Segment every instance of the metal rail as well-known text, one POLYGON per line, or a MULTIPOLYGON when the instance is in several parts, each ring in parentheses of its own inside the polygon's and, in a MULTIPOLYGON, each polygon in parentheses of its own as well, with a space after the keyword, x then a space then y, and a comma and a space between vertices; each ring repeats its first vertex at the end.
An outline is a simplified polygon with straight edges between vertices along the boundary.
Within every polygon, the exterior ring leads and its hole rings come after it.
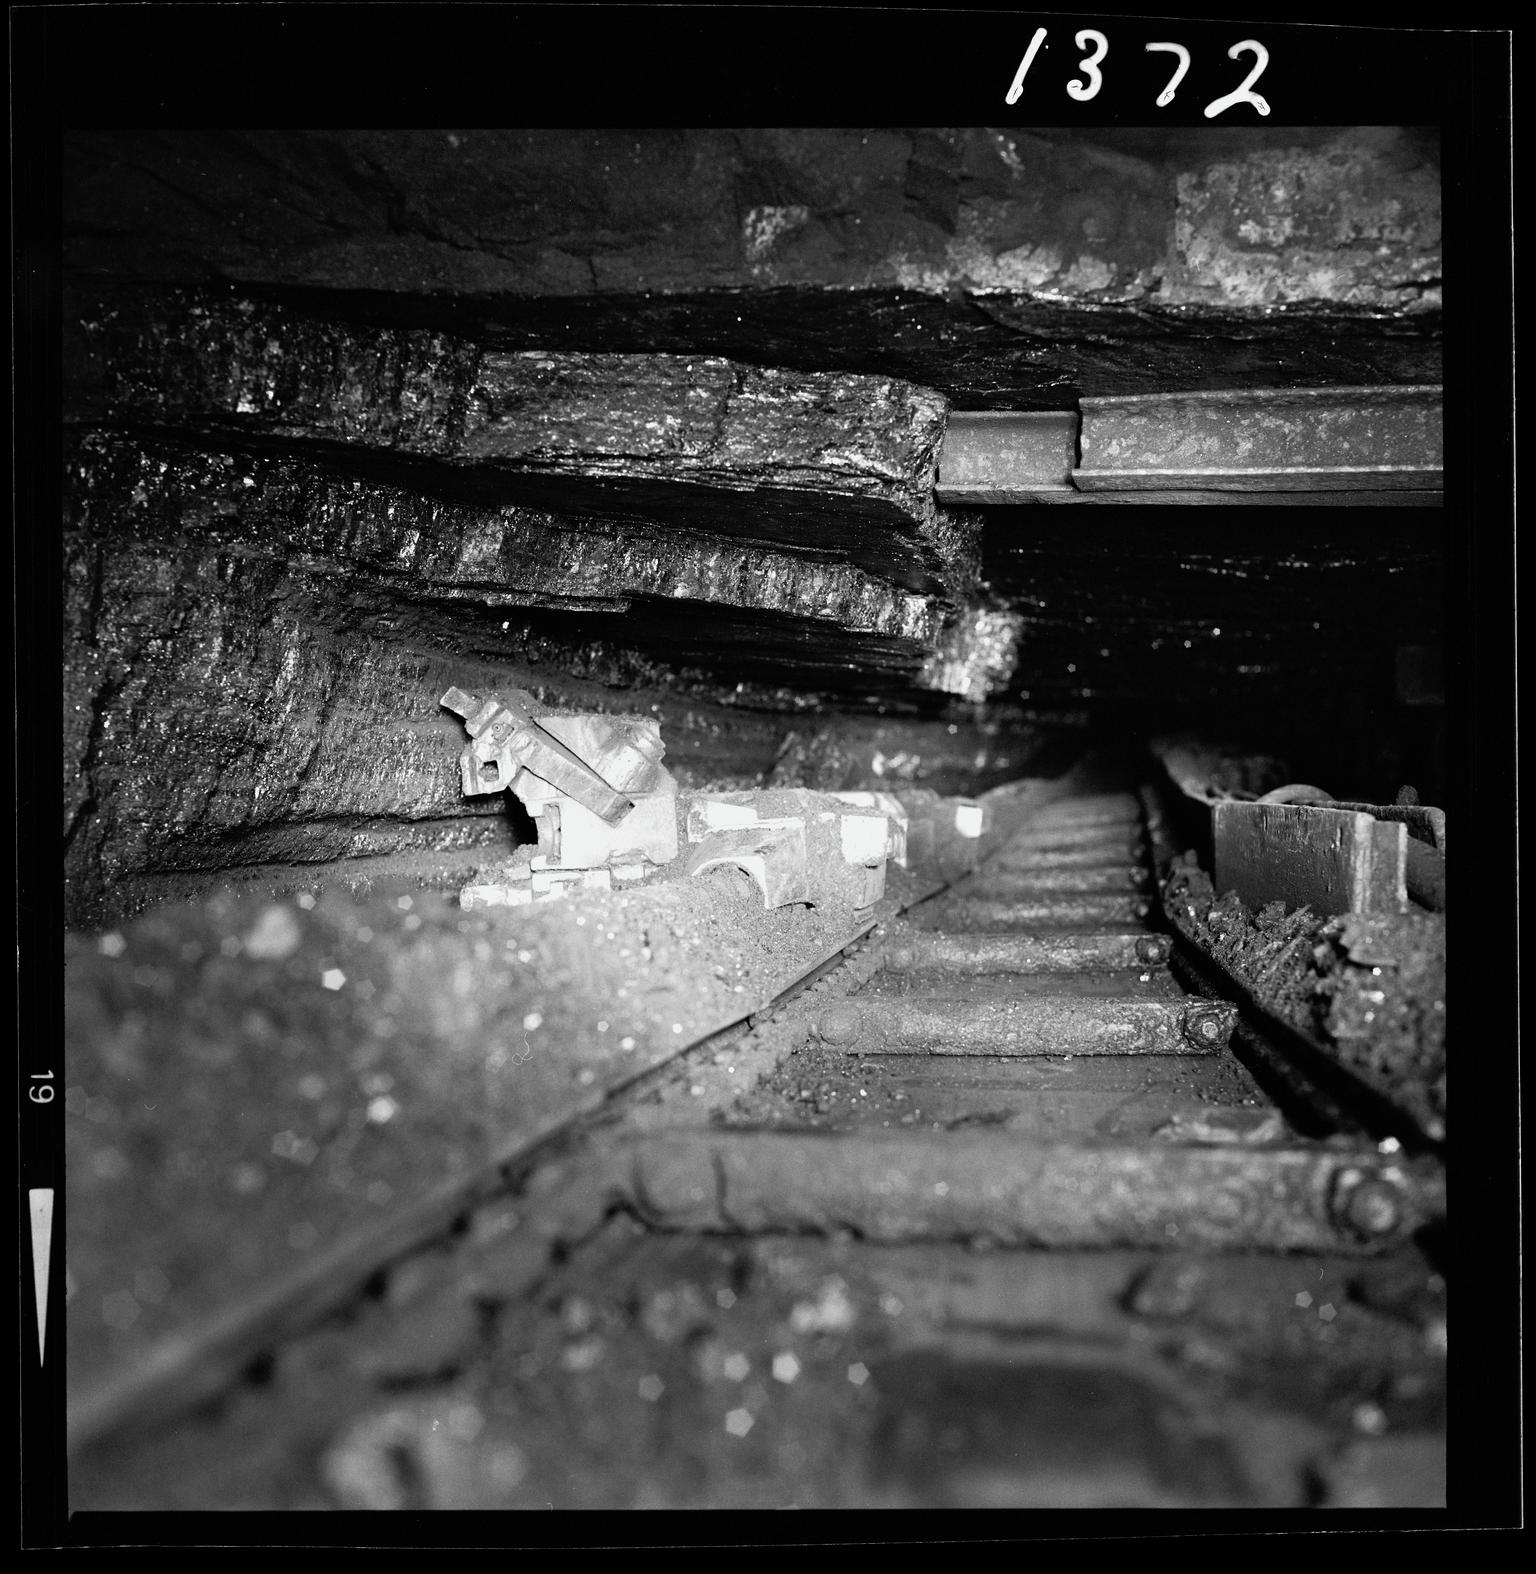
POLYGON ((1080 399, 1078 410, 1055 412, 952 412, 941 449, 936 494, 941 503, 976 506, 1063 502, 1186 501, 1193 495, 1231 502, 1298 502, 1319 496, 1346 503, 1438 502, 1443 488, 1443 390, 1439 385, 1199 392, 1080 399))
POLYGON ((690 1082, 719 1049, 746 1056, 753 1036, 762 1039, 763 1072, 790 1070, 780 1119, 764 1127, 761 1103, 734 1115, 735 1085, 669 1107, 616 1098, 507 1149, 487 1169, 444 1185, 371 1235, 346 1241, 255 1303, 202 1326, 126 1378, 93 1394, 69 1416, 76 1451, 133 1427, 154 1426, 230 1388, 254 1361, 357 1297, 382 1270, 454 1234, 467 1214, 514 1195, 519 1218, 498 1241, 498 1295, 525 1296, 620 1212, 665 1235, 838 1236, 882 1246, 921 1243, 931 1248, 1301 1254, 1325 1260, 1389 1257, 1444 1216, 1444 1175, 1437 1155, 1385 1148, 1370 1134, 1310 1140, 1264 1103, 1227 1048, 1238 1022, 1231 1003, 1184 990, 1169 967, 1170 937, 1151 929, 1149 912, 1090 905, 1168 849, 1164 824, 1131 794, 1115 793, 1049 804, 971 876, 926 887, 900 915, 862 926, 776 992, 694 1040, 670 1065, 637 1076, 632 1093, 663 1087, 683 1063, 690 1082), (1034 884, 1033 902, 1005 907, 984 893, 997 879, 1034 884), (922 1125, 876 1118, 921 1105, 922 1125), (828 1099, 809 1098, 796 1081, 829 1088, 828 1099))

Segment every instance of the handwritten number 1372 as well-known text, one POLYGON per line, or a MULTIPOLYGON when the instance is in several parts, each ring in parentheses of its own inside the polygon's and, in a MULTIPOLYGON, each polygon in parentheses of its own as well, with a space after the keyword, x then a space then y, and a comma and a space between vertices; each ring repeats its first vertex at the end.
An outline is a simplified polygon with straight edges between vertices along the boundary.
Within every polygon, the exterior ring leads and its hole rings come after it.
MULTIPOLYGON (((1205 118, 1214 118, 1239 103, 1249 103, 1264 117, 1271 112, 1266 100, 1252 90, 1269 63, 1268 50, 1255 39, 1239 41, 1226 52, 1233 61, 1246 52, 1254 57, 1253 67, 1241 84, 1233 91, 1212 101, 1204 110, 1205 118)), ((1068 81, 1067 92, 1074 99, 1083 103, 1095 98, 1104 82, 1100 68, 1110 48, 1105 34, 1087 28, 1075 34, 1076 47, 1086 52, 1078 64, 1084 78, 1068 81)), ((1177 61, 1173 74, 1155 101, 1160 108, 1171 103, 1190 65, 1190 52, 1181 44, 1170 42, 1146 43, 1145 51, 1173 54, 1177 61)), ((1034 33, 1004 100, 1012 106, 1022 95, 1025 78, 1048 32, 1042 26, 1034 33)))

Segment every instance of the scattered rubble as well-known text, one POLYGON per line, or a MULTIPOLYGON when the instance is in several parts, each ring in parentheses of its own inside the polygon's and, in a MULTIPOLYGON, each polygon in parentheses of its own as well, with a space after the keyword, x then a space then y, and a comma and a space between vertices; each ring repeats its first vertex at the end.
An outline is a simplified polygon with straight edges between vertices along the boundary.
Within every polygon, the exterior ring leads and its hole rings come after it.
POLYGON ((1304 906, 1288 914, 1278 901, 1251 913, 1233 893, 1216 900, 1210 878, 1190 859, 1172 868, 1163 890, 1164 905, 1179 927, 1245 987, 1261 1005, 1327 1048, 1343 1064, 1360 1072, 1414 1112, 1430 1132, 1443 1132, 1446 1112, 1446 1008, 1445 917, 1437 913, 1348 914, 1325 920, 1304 906))
MULTIPOLYGON (((80 1490, 102 1507, 427 1509, 838 1508, 968 1506, 1183 1507, 1432 1504, 1444 1487, 1434 1432, 1443 1425, 1443 1359, 1404 1326, 1350 1301, 1348 1262, 1255 1255, 1216 1259, 1110 1251, 956 1256, 946 1248, 803 1238, 655 1237, 620 1215, 532 1294, 503 1295, 458 1281, 444 1293, 474 1303, 492 1333, 458 1371, 402 1392, 324 1357, 328 1347, 366 1344, 366 1325, 319 1330, 298 1348, 259 1426, 203 1422, 147 1439, 110 1471, 88 1459, 73 1472, 80 1490), (1383 1378, 1388 1348, 1396 1381, 1383 1378)), ((1382 1267, 1413 1278, 1411 1253, 1382 1267)))

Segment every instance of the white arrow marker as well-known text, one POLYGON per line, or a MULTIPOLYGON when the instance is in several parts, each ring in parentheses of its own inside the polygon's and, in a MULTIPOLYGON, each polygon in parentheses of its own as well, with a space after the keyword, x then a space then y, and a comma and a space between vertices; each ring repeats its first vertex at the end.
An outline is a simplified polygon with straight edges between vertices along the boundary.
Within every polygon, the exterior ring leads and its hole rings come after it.
POLYGON ((47 1295, 54 1196, 53 1188, 29 1190, 29 1200, 32 1219, 32 1238, 40 1365, 43 1360, 46 1324, 47 1295))

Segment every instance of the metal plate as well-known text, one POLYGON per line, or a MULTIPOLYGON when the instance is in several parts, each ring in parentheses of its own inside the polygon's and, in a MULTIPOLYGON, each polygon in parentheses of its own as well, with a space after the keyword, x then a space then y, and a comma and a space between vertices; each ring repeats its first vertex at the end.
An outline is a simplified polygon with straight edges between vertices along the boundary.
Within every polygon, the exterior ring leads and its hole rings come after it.
POLYGON ((942 504, 1010 504, 1033 501, 1041 493, 1070 493, 1077 454, 1078 415, 1071 411, 1057 412, 957 412, 950 415, 941 450, 936 495, 942 504))
POLYGON ((1406 906, 1405 861, 1406 830, 1402 825, 1373 819, 1370 815, 1325 807, 1224 801, 1212 806, 1216 894, 1233 891, 1254 911, 1278 899, 1289 913, 1304 904, 1325 917, 1348 912, 1402 912, 1406 906))
POLYGON ((1231 391, 1082 399, 1081 464, 1071 477, 1079 490, 1173 490, 1190 488, 1265 492, 1433 489, 1443 486, 1443 388, 1427 386, 1314 388, 1277 391, 1231 391))

